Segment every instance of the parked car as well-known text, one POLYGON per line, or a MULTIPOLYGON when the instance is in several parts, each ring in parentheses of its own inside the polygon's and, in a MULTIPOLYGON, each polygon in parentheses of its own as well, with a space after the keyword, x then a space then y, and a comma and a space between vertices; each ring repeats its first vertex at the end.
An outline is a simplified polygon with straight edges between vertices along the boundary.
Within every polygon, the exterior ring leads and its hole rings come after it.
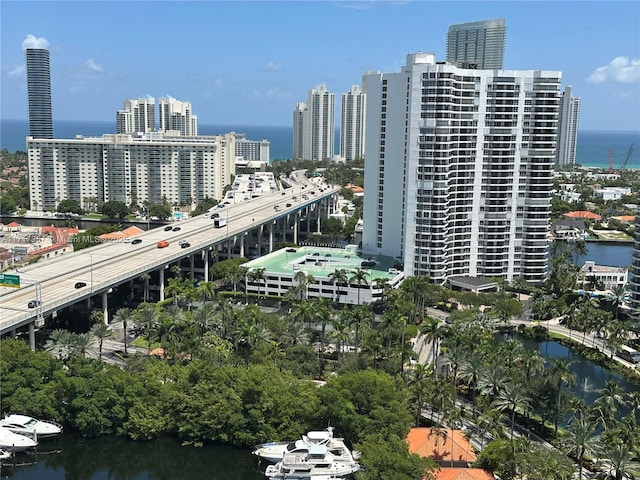
POLYGON ((85 287, 87 285, 86 282, 76 282, 74 286, 77 289, 85 287))

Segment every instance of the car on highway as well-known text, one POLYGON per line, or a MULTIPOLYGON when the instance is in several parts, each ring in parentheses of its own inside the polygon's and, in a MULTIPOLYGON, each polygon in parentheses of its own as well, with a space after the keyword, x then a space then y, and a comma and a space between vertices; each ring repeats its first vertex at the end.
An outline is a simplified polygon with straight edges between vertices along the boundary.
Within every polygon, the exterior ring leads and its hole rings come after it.
POLYGON ((217 218, 221 215, 218 213, 214 213, 212 214, 211 214, 210 218, 213 219, 217 218))
POLYGON ((37 300, 32 300, 28 302, 27 307, 30 308, 35 308, 41 305, 41 301, 37 300))
POLYGON ((283 191, 281 194, 282 195, 286 195, 286 192, 283 191))
POLYGON ((181 227, 177 226, 175 227, 173 227, 172 231, 176 232, 181 230, 181 227))
POLYGON ((165 227, 164 230, 165 231, 170 231, 174 228, 173 227, 169 225, 165 227))
POLYGON ((287 203, 286 206, 287 207, 291 207, 292 206, 291 203, 287 203))
POLYGON ((140 244, 142 241, 142 239, 138 239, 140 238, 137 239, 133 239, 131 242, 131 244, 140 244))
POLYGON ((183 240, 179 242, 180 247, 182 248, 186 248, 191 246, 190 242, 186 241, 187 240, 183 240))
POLYGON ((78 289, 81 288, 85 287, 87 285, 86 282, 76 282, 74 286, 74 288, 78 289))
POLYGON ((157 243, 157 248, 165 248, 169 246, 169 242, 167 241, 160 241, 158 242, 157 243))

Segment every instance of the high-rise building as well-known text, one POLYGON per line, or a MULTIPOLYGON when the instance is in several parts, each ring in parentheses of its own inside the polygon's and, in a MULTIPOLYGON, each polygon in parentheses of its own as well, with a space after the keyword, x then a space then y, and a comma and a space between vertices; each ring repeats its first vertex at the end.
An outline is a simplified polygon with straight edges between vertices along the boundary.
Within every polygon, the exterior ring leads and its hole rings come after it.
POLYGON ((450 25, 447 34, 447 62, 462 68, 489 69, 502 69, 503 67, 506 38, 506 27, 504 18, 450 25))
POLYGON ((298 158, 306 160, 323 160, 334 156, 335 122, 334 116, 335 104, 335 95, 327 91, 326 85, 320 85, 315 89, 308 90, 307 103, 297 103, 293 115, 294 124, 293 141, 293 151, 294 159, 298 158))
POLYGON ((635 241, 632 262, 629 269, 629 276, 628 283, 630 291, 629 305, 630 309, 629 314, 634 322, 640 322, 640 207, 638 207, 635 219, 635 241))
POLYGON ((249 140, 246 138, 246 134, 237 134, 234 132, 230 132, 235 135, 235 153, 237 157, 242 157, 243 160, 251 162, 260 162, 268 165, 270 162, 270 142, 264 139, 259 141, 249 140))
POLYGON ((562 94, 560 104, 560 114, 558 128, 558 138, 556 160, 556 164, 560 166, 570 165, 574 165, 576 161, 577 142, 580 107, 581 100, 577 97, 572 97, 572 86, 567 86, 562 94))
POLYGON ((148 133, 155 131, 155 100, 150 94, 137 99, 125 100, 123 105, 123 109, 116 112, 116 133, 121 134, 148 133))
POLYGON ((29 132, 30 136, 34 138, 47 139, 53 139, 52 101, 51 96, 50 61, 49 50, 42 48, 26 48, 25 52, 27 85, 29 132))
POLYGON ((561 72, 463 69, 447 63, 436 63, 433 54, 414 53, 407 56, 406 65, 397 73, 368 72, 363 77, 363 90, 367 94, 365 183, 363 251, 403 258, 405 275, 429 275, 435 282, 443 282, 454 276, 515 278, 521 277, 534 284, 545 279, 547 260, 547 236, 556 145, 561 72))
POLYGON ((340 156, 348 161, 364 157, 365 149, 365 127, 366 105, 366 94, 362 92, 359 86, 355 85, 351 87, 350 91, 341 95, 341 103, 342 107, 341 114, 340 145, 340 156))
POLYGON ((222 199, 224 187, 231 182, 231 175, 235 173, 235 138, 233 134, 194 137, 170 136, 160 132, 138 135, 111 134, 100 137, 46 140, 27 138, 27 146, 31 208, 35 210, 55 209, 60 199, 76 200, 84 209, 97 203, 111 201, 160 203, 166 198, 170 203, 185 203, 200 202, 206 198, 222 199))
POLYGON ((292 159, 297 160, 303 160, 304 127, 304 119, 307 108, 306 104, 302 102, 297 102, 293 114, 293 148, 292 159))
POLYGON ((192 107, 190 102, 186 101, 180 101, 168 95, 159 99, 159 120, 160 130, 165 131, 176 131, 185 136, 198 136, 198 128, 197 115, 192 114, 192 107))

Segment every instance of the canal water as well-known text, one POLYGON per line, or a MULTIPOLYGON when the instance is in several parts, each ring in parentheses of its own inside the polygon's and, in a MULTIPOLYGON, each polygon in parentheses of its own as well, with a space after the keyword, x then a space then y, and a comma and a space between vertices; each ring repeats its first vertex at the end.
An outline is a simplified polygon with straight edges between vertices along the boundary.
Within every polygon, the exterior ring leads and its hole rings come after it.
POLYGON ((255 480, 264 479, 265 464, 259 466, 257 457, 253 456, 250 448, 242 449, 220 446, 191 447, 181 446, 179 441, 171 438, 163 438, 147 442, 137 442, 118 437, 104 437, 96 439, 86 439, 70 434, 63 434, 60 438, 41 443, 37 452, 31 454, 23 453, 16 454, 14 467, 8 459, 1 469, 1 477, 19 480, 231 480, 255 480))

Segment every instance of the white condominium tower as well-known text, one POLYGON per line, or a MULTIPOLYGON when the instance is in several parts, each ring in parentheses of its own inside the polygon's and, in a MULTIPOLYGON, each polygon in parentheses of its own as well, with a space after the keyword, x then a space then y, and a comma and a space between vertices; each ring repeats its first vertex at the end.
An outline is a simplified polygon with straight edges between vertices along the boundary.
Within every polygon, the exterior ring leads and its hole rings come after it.
POLYGON ((341 102, 342 106, 341 115, 340 144, 340 156, 348 161, 364 157, 365 148, 365 127, 366 105, 366 94, 362 92, 359 86, 355 85, 351 87, 350 91, 341 95, 341 102))
POLYGON ((206 198, 222 199, 224 187, 231 182, 231 175, 235 173, 235 135, 190 137, 178 136, 170 137, 160 131, 151 134, 135 135, 111 134, 100 137, 77 137, 73 139, 40 140, 27 137, 27 145, 31 207, 35 210, 54 209, 61 199, 75 200, 84 208, 96 203, 111 201, 160 203, 166 198, 170 203, 185 203, 200 202, 206 198))
POLYGON ((504 18, 449 25, 446 50, 447 54, 447 62, 462 68, 493 69, 502 69, 503 65, 506 36, 506 27, 504 18))
POLYGON ((558 130, 558 145, 556 157, 556 162, 559 166, 574 165, 576 161, 577 140, 578 132, 580 105, 581 101, 580 98, 572 96, 572 86, 567 86, 561 96, 560 109, 560 114, 558 130))
POLYGON ((136 99, 124 100, 123 109, 116 112, 116 133, 121 134, 147 133, 155 131, 155 99, 149 95, 136 99))
POLYGON ((530 282, 541 282, 545 276, 548 244, 547 240, 553 172, 556 146, 561 72, 463 69, 446 63, 436 63, 433 54, 415 53, 407 55, 406 64, 399 73, 368 72, 363 77, 363 89, 367 94, 365 182, 363 251, 403 258, 405 275, 429 275, 435 282, 443 282, 452 276, 522 278, 530 282))
POLYGON ((160 130, 165 131, 176 131, 185 136, 198 136, 198 128, 197 115, 192 114, 192 107, 190 102, 177 100, 169 95, 159 99, 159 120, 160 130))
POLYGON ((293 158, 318 161, 333 157, 334 153, 334 140, 335 130, 334 121, 335 95, 327 91, 325 85, 320 85, 315 89, 308 90, 307 103, 297 103, 293 115, 293 158))

